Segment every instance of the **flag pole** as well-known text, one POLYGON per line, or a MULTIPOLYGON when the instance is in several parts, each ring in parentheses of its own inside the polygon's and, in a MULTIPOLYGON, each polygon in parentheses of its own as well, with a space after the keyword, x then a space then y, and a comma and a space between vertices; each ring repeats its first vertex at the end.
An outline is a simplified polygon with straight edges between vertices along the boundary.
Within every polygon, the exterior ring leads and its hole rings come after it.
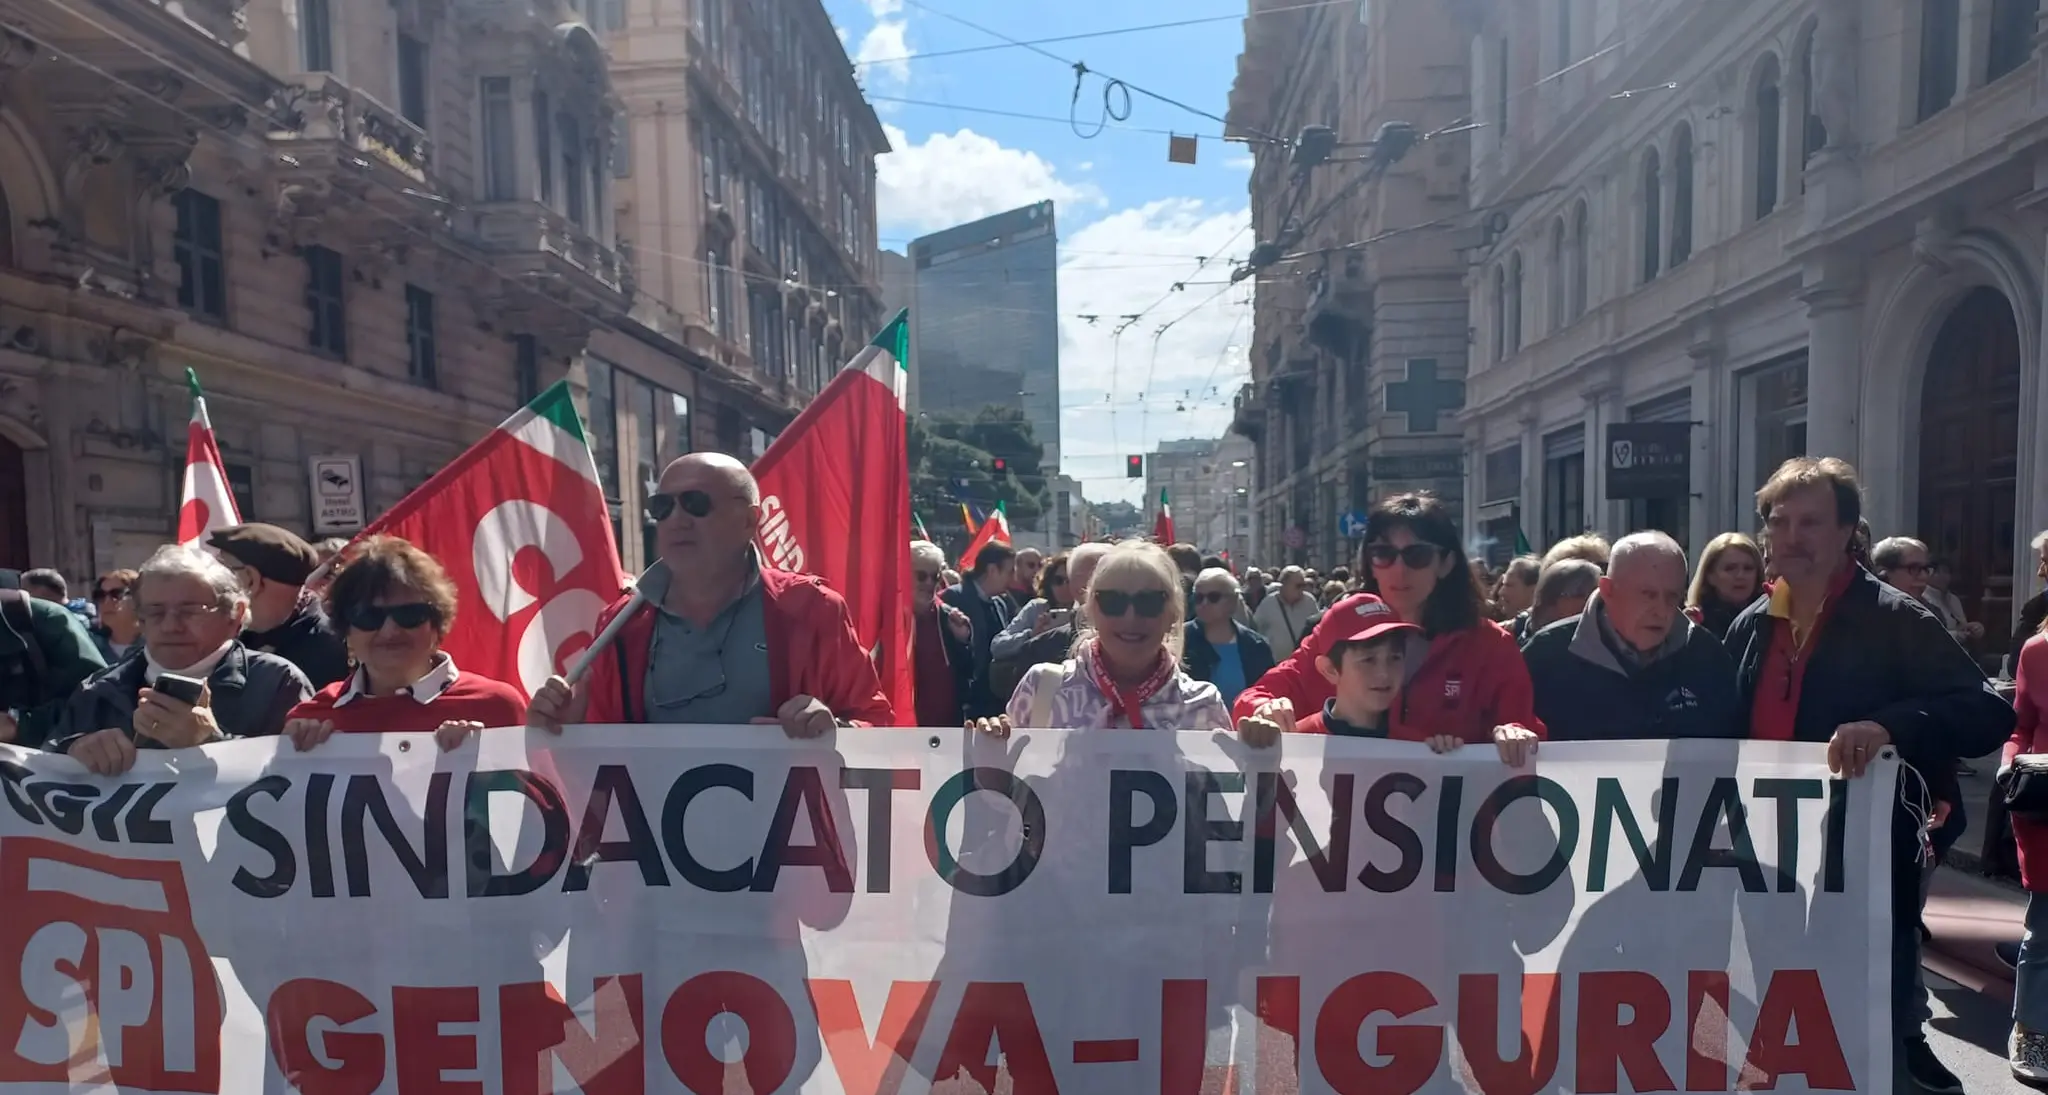
POLYGON ((650 602, 640 587, 647 577, 664 564, 658 561, 646 569, 639 578, 632 580, 627 587, 631 594, 627 602, 583 652, 578 655, 565 674, 565 679, 572 688, 584 678, 599 656, 614 643, 629 621, 650 602))

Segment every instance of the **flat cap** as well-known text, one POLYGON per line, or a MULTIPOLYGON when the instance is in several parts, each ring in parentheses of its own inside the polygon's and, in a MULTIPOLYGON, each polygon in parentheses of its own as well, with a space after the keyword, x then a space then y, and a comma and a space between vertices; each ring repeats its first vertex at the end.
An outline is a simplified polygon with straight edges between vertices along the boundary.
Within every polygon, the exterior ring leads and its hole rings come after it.
POLYGON ((209 546, 234 561, 255 570, 266 579, 294 586, 303 585, 319 565, 318 553, 309 543, 289 530, 268 523, 246 523, 221 529, 209 537, 209 546))

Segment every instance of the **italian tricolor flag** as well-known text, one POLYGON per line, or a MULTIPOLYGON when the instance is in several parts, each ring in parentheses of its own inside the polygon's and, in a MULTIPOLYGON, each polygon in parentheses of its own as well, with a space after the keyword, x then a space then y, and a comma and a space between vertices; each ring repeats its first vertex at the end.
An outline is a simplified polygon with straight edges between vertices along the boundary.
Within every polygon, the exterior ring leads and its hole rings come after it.
POLYGON ((188 368, 186 374, 192 406, 188 429, 186 465, 183 478, 176 542, 187 546, 204 543, 213 532, 235 525, 241 521, 195 371, 188 368))
POLYGON ((359 535, 389 534, 407 539, 439 560, 457 586, 461 609, 443 645, 461 668, 514 685, 529 696, 588 645, 600 615, 625 587, 604 493, 567 380, 556 383, 400 501, 359 535))
POLYGON ((815 574, 845 598, 856 634, 874 659, 883 690, 903 723, 914 721, 909 542, 912 530, 905 403, 909 346, 908 312, 902 311, 852 359, 751 467, 762 494, 762 517, 756 545, 766 566, 815 574))
POLYGON ((974 535, 963 553, 961 561, 963 568, 971 570, 981 549, 986 545, 993 542, 1008 546, 1013 543, 1004 502, 998 501, 996 507, 974 535))
POLYGON ((1171 545, 1177 542, 1174 523, 1169 502, 1167 489, 1162 487, 1159 498, 1159 508, 1153 525, 1152 538, 1161 545, 1171 545))

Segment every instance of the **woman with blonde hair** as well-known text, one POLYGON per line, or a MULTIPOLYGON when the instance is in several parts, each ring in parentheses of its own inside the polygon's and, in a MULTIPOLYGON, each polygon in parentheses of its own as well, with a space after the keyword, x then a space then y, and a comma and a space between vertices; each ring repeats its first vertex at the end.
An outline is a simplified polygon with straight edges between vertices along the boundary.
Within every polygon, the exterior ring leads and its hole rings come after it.
POLYGON ((1737 615, 1762 593, 1764 564, 1762 551, 1754 540, 1740 532, 1726 532, 1712 539, 1702 553, 1687 596, 1687 614, 1701 627, 1722 639, 1737 615))
POLYGON ((1005 716, 971 721, 970 728, 1001 736, 1014 726, 1084 729, 1116 728, 1213 731, 1230 728, 1230 715, 1215 685, 1192 679, 1181 667, 1185 602, 1177 566, 1163 548, 1143 541, 1127 541, 1112 548, 1095 568, 1082 603, 1071 657, 1063 663, 1037 666, 1024 676, 1010 699, 1005 716))

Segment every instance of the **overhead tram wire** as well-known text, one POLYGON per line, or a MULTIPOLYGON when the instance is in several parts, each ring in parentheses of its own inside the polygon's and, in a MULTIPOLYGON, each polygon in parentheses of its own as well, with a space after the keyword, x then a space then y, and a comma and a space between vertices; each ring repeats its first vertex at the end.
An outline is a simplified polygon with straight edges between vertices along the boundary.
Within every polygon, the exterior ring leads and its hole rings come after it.
MULTIPOLYGON (((1079 95, 1088 74, 1098 76, 1105 81, 1105 114, 1103 122, 1098 124, 1097 133, 1108 120, 1122 121, 1129 114, 1128 97, 1134 93, 1194 115, 1208 119, 1229 128, 1231 123, 1223 116, 1188 104, 1177 99, 1090 68, 1083 62, 1063 57, 1034 44, 1008 35, 959 16, 932 7, 921 0, 901 0, 905 4, 1040 55, 1070 68, 1075 74, 1073 105, 1078 110, 1079 95), (1111 108, 1115 94, 1123 94, 1125 103, 1121 118, 1111 108)), ((1287 145, 1291 141, 1243 126, 1237 127, 1272 144, 1287 145)), ((1072 121, 1077 135, 1090 136, 1082 133, 1077 115, 1072 121)))
POLYGON ((1357 0, 1312 0, 1314 1, 1252 11, 1057 36, 1014 42, 913 53, 892 57, 852 61, 855 67, 903 63, 1040 45, 1054 44, 1224 22, 1241 22, 1247 18, 1274 15, 1321 8, 1353 5, 1357 0))

